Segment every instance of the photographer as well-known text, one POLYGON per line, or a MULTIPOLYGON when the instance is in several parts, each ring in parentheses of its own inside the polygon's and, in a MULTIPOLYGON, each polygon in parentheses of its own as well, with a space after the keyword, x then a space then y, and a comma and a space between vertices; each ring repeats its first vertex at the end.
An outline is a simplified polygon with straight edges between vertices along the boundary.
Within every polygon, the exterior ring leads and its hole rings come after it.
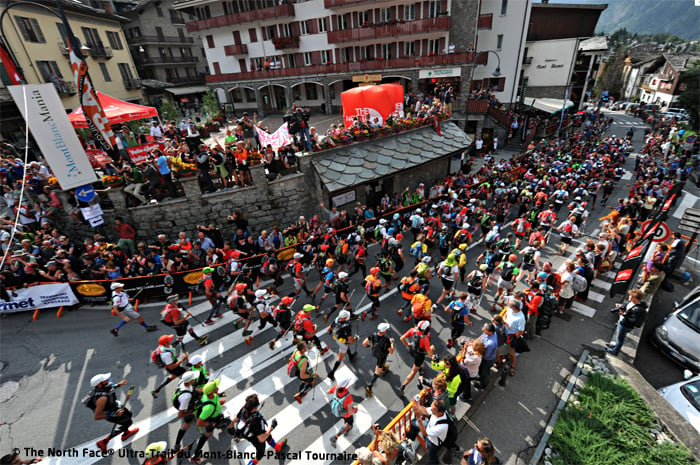
POLYGON ((625 341, 626 335, 636 327, 641 326, 641 322, 645 316, 647 309, 647 304, 643 302, 644 294, 640 289, 633 289, 628 291, 629 302, 625 305, 619 304, 610 311, 618 314, 619 318, 615 334, 615 343, 606 344, 606 352, 613 355, 617 355, 625 341))

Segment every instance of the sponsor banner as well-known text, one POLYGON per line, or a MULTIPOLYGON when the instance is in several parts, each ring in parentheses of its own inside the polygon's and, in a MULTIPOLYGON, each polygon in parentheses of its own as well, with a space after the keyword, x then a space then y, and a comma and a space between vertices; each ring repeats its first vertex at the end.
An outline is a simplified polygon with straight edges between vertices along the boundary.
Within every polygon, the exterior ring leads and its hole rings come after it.
POLYGON ((70 306, 78 303, 78 299, 67 282, 57 284, 44 284, 16 290, 10 293, 11 301, 0 300, 0 313, 12 313, 24 311, 32 311, 36 309, 54 308, 64 306, 70 306))
POLYGON ((114 161, 107 153, 102 150, 96 149, 86 149, 85 152, 91 164, 94 168, 103 167, 106 163, 114 161))
POLYGON ((48 164, 62 189, 66 190, 95 182, 97 178, 89 160, 67 116, 64 108, 53 84, 47 84, 12 86, 7 88, 23 116, 48 164))
POLYGON ((418 78, 421 79, 444 78, 449 77, 461 77, 461 68, 457 67, 458 68, 447 68, 425 69, 419 70, 419 74, 418 78))
POLYGON ((343 109, 344 126, 349 127, 353 122, 354 117, 362 118, 369 117, 370 122, 374 122, 376 118, 381 126, 392 112, 396 111, 402 114, 403 110, 403 103, 404 99, 402 86, 395 84, 382 84, 380 85, 354 88, 341 93, 341 98, 343 109))
POLYGON ((274 150, 278 150, 282 146, 286 145, 292 141, 289 132, 287 123, 284 123, 278 130, 271 134, 261 130, 256 126, 255 126, 260 142, 261 146, 266 147, 268 144, 271 145, 274 150))
POLYGON ((149 153, 155 149, 165 150, 164 144, 159 142, 152 142, 147 144, 134 146, 135 147, 129 147, 126 149, 133 163, 138 164, 142 162, 147 160, 149 153))

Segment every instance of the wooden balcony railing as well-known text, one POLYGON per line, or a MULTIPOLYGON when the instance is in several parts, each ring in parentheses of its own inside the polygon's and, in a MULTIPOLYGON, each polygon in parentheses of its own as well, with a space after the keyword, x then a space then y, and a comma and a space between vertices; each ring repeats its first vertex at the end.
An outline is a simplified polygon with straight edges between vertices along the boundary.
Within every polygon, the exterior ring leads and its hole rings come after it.
POLYGON ((425 33, 437 31, 448 31, 450 26, 450 16, 438 16, 440 17, 422 19, 413 21, 396 21, 369 25, 362 27, 350 29, 332 31, 328 32, 328 43, 334 43, 363 40, 372 40, 387 37, 425 33))
POLYGON ((139 44, 154 43, 179 44, 193 44, 195 40, 191 37, 167 36, 149 35, 137 37, 130 37, 128 40, 129 44, 135 45, 139 44))
POLYGON ((288 17, 293 17, 295 14, 294 4, 290 3, 266 8, 258 9, 229 15, 225 15, 191 22, 187 24, 187 30, 190 32, 224 27, 269 19, 278 19, 288 17))
POLYGON ((228 45, 224 46, 224 51, 226 56, 243 55, 248 53, 248 49, 246 44, 234 44, 232 45, 228 45))
POLYGON ((491 29, 492 27, 493 18, 493 14, 481 14, 478 18, 477 26, 478 28, 482 28, 491 29))

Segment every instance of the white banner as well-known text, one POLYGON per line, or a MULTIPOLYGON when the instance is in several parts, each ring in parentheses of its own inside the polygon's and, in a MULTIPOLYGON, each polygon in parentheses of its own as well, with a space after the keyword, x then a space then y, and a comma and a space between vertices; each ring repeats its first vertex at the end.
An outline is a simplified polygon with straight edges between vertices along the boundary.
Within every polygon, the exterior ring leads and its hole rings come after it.
POLYGON ((11 300, 7 301, 0 299, 0 313, 12 313, 24 311, 32 311, 36 309, 52 308, 75 305, 79 302, 68 283, 59 283, 57 284, 45 284, 17 290, 13 292, 8 290, 11 300))
POLYGON ((273 150, 277 150, 281 147, 291 142, 292 140, 291 136, 290 136, 287 123, 284 123, 279 129, 272 134, 268 134, 268 133, 256 127, 255 128, 259 137, 260 143, 262 147, 266 147, 268 144, 272 146, 273 150))
POLYGON ((64 107, 52 83, 46 84, 33 84, 7 87, 33 135, 45 159, 49 165, 62 189, 66 190, 95 182, 97 178, 88 158, 69 120, 64 107))

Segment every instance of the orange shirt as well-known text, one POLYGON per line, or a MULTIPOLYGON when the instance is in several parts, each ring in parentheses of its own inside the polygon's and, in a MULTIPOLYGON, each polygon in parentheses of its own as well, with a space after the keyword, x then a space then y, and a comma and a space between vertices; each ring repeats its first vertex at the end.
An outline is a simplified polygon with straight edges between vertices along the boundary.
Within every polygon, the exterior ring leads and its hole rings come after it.
POLYGON ((248 153, 246 149, 241 149, 243 150, 236 150, 234 153, 235 157, 238 162, 246 162, 247 164, 248 153))

